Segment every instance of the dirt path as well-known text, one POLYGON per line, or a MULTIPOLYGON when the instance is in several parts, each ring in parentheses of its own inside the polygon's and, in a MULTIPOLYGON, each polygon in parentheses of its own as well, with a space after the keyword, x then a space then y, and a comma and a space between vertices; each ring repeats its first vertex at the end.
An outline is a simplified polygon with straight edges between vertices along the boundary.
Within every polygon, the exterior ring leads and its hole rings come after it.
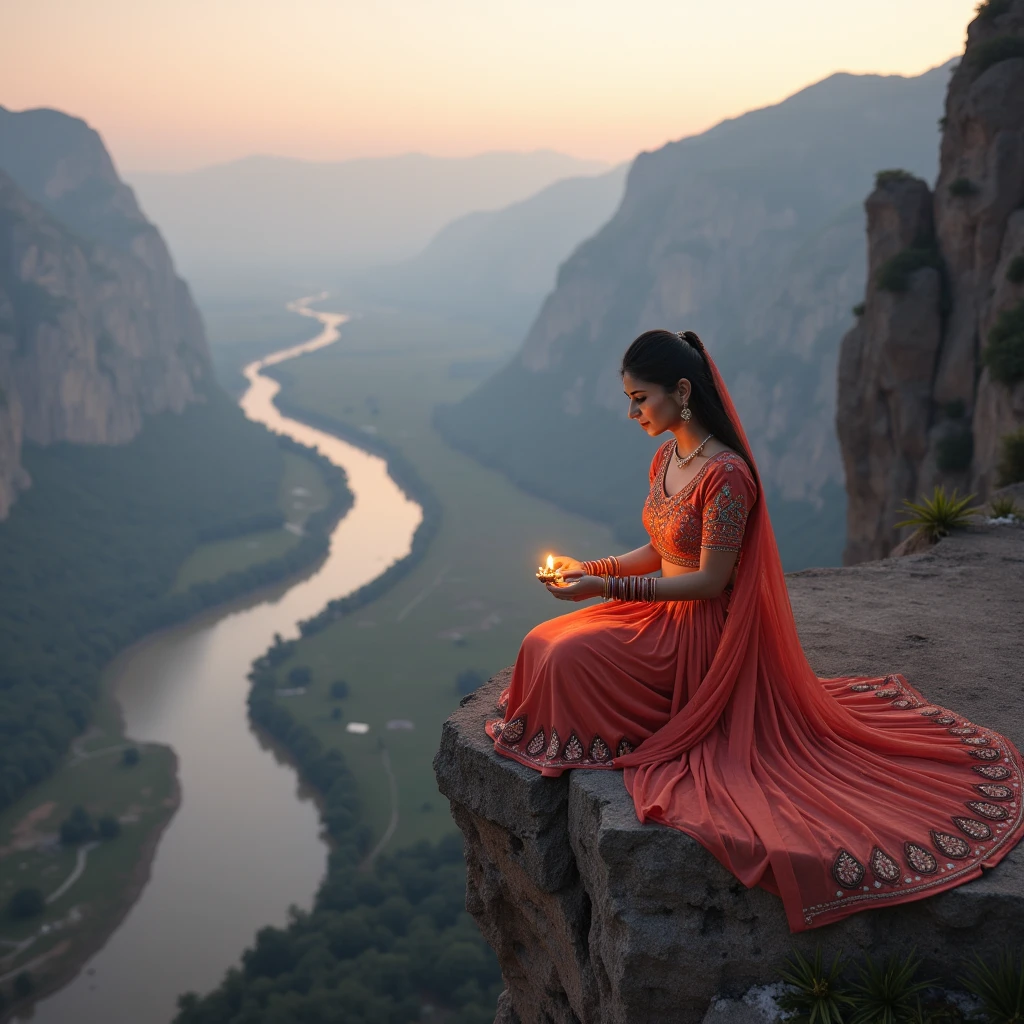
POLYGON ((389 823, 387 828, 379 841, 367 855, 361 867, 367 869, 371 867, 376 857, 382 852, 393 836, 399 824, 398 795, 397 781, 391 766, 389 754, 386 748, 381 749, 381 761, 389 780, 389 784, 392 810, 389 823))
POLYGON ((92 842, 79 847, 77 852, 76 863, 71 873, 61 886, 47 897, 46 903, 51 904, 61 897, 78 879, 84 871, 89 853, 100 845, 99 842, 92 842))

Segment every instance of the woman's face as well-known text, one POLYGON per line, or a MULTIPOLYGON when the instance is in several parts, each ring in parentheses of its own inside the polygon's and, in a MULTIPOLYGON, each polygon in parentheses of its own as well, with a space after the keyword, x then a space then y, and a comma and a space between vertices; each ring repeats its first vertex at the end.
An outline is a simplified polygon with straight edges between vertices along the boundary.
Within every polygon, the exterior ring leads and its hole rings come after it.
POLYGON ((625 373, 623 377, 623 389, 629 400, 629 418, 638 421, 642 429, 651 436, 657 436, 680 422, 680 413, 684 399, 688 400, 690 389, 689 381, 682 379, 674 391, 667 391, 663 386, 644 381, 625 373))

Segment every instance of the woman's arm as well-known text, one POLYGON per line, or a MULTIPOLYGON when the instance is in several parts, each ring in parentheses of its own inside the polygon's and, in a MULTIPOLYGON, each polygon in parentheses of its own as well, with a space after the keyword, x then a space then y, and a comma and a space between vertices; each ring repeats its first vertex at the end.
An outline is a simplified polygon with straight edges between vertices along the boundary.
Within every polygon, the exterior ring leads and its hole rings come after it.
MULTIPOLYGON (((661 557, 649 543, 641 547, 617 557, 620 575, 646 575, 661 569, 661 557)), ((553 568, 562 570, 562 574, 565 579, 576 579, 584 575, 582 567, 583 562, 564 555, 553 555, 553 568)))
MULTIPOLYGON (((738 556, 739 551, 702 548, 700 569, 670 577, 662 577, 654 580, 654 596, 657 601, 699 600, 715 598, 721 594, 728 583, 738 556)), ((548 591, 561 600, 580 601, 603 596, 605 591, 605 581, 603 577, 583 575, 567 586, 546 584, 548 591)), ((643 575, 631 571, 628 575, 643 575)), ((566 579, 573 578, 567 573, 566 579)))
POLYGON ((622 555, 618 556, 620 575, 645 575, 661 570, 662 561, 661 557, 649 542, 641 547, 633 550, 622 555))

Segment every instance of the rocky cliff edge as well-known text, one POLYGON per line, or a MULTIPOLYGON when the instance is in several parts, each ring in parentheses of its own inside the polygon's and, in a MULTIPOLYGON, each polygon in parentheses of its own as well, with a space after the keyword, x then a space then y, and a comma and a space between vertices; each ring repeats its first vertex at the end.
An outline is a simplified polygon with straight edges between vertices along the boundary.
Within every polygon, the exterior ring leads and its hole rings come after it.
MULTIPOLYGON (((738 996, 753 986, 778 980, 777 967, 791 949, 884 953, 916 947, 930 976, 955 977, 964 957, 976 952, 988 957, 1019 935, 1024 905, 1024 844, 987 875, 948 893, 896 908, 867 911, 834 925, 792 937, 778 899, 759 889, 747 890, 692 838, 664 826, 639 824, 619 773, 576 771, 552 780, 495 754, 482 726, 511 670, 506 670, 468 698, 445 724, 435 766, 438 782, 464 835, 468 870, 467 907, 498 954, 506 984, 496 1020, 502 1024, 700 1023, 716 997, 738 996)), ((818 675, 902 673, 927 696, 975 721, 996 727, 1024 746, 1024 697, 1019 680, 1024 651, 1024 527, 987 525, 956 534, 924 553, 841 569, 813 569, 786 577, 804 648, 818 675)))

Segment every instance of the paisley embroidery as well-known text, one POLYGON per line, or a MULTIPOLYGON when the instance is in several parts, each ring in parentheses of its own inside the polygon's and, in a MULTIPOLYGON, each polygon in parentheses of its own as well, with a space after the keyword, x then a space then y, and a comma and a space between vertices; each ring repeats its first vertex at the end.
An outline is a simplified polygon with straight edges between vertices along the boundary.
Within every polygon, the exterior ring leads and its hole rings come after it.
POLYGON ((988 783, 977 784, 973 787, 984 796, 996 800, 1008 800, 1013 796, 1013 792, 1010 787, 988 783))
POLYGON ((500 719, 494 720, 491 724, 491 728, 496 736, 500 736, 504 728, 504 721, 500 719))
POLYGON ((968 725, 950 727, 947 731, 952 735, 957 736, 972 736, 976 734, 977 729, 969 725, 968 725))
POLYGON ((567 761, 574 762, 582 760, 584 755, 584 750, 582 744, 574 732, 570 736, 562 752, 562 758, 567 761))
POLYGON ((633 744, 625 738, 622 738, 617 746, 616 757, 622 757, 631 753, 634 749, 633 744))
POLYGON ((609 748, 599 736, 595 736, 590 747, 590 759, 598 762, 611 760, 611 752, 609 748))
POLYGON ((704 507, 701 541, 701 547, 716 550, 736 551, 740 549, 748 515, 746 504, 746 495, 740 494, 734 497, 729 484, 724 484, 704 507))
POLYGON ((901 690, 897 689, 881 689, 876 691, 875 692, 875 696, 880 699, 886 700, 890 700, 898 696, 901 690))
POLYGON ((905 857, 909 866, 919 874, 934 874, 938 869, 938 862, 932 853, 917 844, 907 841, 904 846, 905 857))
POLYGON ((989 737, 983 736, 966 736, 961 738, 961 742, 966 745, 982 747, 990 745, 990 741, 989 737))
POLYGON ((939 715, 942 710, 938 708, 930 707, 919 712, 921 716, 926 717, 933 717, 939 715))
POLYGON ((557 757, 561 746, 561 742, 556 729, 552 728, 550 741, 546 753, 546 758, 551 759, 557 757))
POLYGON ((860 683, 858 684, 850 684, 849 689, 854 692, 866 692, 875 690, 879 688, 880 684, 874 683, 860 683))
POLYGON ((992 830, 988 825, 982 822, 969 818, 955 816, 951 819, 957 827, 969 837, 976 840, 986 840, 992 837, 992 830))
POLYGON ((956 721, 955 716, 949 715, 944 715, 935 719, 936 723, 942 725, 953 725, 956 721))
POLYGON ((840 849, 833 864, 832 873, 837 883, 847 888, 854 888, 859 886, 863 880, 865 871, 864 866, 845 849, 840 849))
POLYGON ((994 820, 998 821, 1005 820, 1008 816, 1008 811, 1003 807, 984 801, 967 801, 966 806, 978 814, 990 820, 994 820))
POLYGON ((914 709, 921 706, 921 703, 912 698, 902 698, 894 701, 893 700, 892 707, 900 709, 914 709))
POLYGON ((965 859, 970 853, 970 847, 968 843, 959 837, 946 833, 933 830, 930 834, 934 845, 947 857, 954 859, 965 859))
POLYGON ((991 747, 970 749, 968 752, 971 756, 980 760, 996 760, 1000 757, 1000 753, 998 749, 991 747))
POLYGON ((1000 765, 978 765, 973 767, 973 770, 986 778, 992 780, 1004 780, 1010 777, 1012 773, 1007 767, 1000 765))
POLYGON ((869 861, 869 865, 874 875, 880 880, 889 884, 894 884, 898 882, 902 873, 899 864, 891 857, 876 846, 872 851, 869 861))
POLYGON ((535 734, 529 743, 526 749, 528 754, 532 756, 539 755, 546 745, 546 739, 544 730, 542 729, 535 734))
POLYGON ((510 744, 514 744, 521 740, 525 732, 526 726, 526 716, 520 716, 506 723, 501 733, 501 738, 503 742, 510 744))

